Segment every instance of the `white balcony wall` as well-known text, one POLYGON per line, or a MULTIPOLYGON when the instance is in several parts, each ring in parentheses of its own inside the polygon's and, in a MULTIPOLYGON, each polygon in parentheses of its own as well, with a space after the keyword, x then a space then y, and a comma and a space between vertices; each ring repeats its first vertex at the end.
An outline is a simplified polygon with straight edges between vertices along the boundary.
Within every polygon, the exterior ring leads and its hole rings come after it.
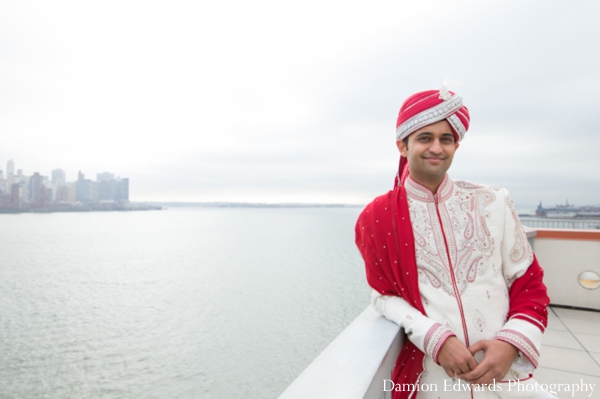
POLYGON ((534 249, 540 264, 545 273, 544 281, 547 287, 552 304, 594 309, 600 309, 600 288, 591 290, 583 287, 579 284, 579 274, 585 271, 594 271, 600 275, 600 231, 597 232, 597 239, 591 238, 584 239, 564 238, 543 238, 541 228, 534 240, 534 249))

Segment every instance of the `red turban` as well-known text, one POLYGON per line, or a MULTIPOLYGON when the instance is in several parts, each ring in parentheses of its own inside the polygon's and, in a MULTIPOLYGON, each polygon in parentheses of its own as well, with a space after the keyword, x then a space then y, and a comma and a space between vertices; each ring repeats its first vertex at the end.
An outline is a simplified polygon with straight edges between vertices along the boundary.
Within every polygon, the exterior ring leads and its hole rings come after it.
MULTIPOLYGON (((431 90, 419 92, 409 97, 403 104, 400 109, 396 125, 396 140, 403 140, 416 131, 426 126, 440 121, 446 119, 450 125, 455 136, 457 142, 462 140, 469 127, 470 119, 468 110, 463 104, 462 98, 443 86, 440 90, 431 90)), ((408 166, 406 158, 401 156, 399 170, 395 182, 395 186, 401 184, 408 174, 408 166)))
POLYGON ((399 113, 396 125, 396 140, 403 140, 412 133, 427 125, 438 122, 445 119, 449 122, 457 141, 461 141, 469 127, 470 118, 468 110, 463 104, 461 97, 447 90, 445 86, 440 90, 430 90, 417 93, 409 97, 403 104, 399 113))

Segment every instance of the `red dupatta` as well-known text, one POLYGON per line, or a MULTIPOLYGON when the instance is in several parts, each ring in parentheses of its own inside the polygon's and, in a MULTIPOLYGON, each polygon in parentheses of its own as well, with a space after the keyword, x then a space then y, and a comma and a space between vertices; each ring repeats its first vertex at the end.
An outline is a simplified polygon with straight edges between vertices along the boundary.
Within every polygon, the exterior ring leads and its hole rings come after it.
MULTIPOLYGON (((409 215, 408 203, 404 186, 399 186, 384 195, 377 198, 365 208, 359 217, 355 228, 357 245, 365 262, 367 279, 369 285, 383 295, 390 295, 402 297, 413 306, 425 314, 419 291, 413 233, 409 215)), ((419 375, 423 372, 423 363, 424 353, 406 338, 391 376, 395 384, 417 384, 419 375)), ((408 398, 410 390, 398 392, 394 391, 393 399, 408 398)))

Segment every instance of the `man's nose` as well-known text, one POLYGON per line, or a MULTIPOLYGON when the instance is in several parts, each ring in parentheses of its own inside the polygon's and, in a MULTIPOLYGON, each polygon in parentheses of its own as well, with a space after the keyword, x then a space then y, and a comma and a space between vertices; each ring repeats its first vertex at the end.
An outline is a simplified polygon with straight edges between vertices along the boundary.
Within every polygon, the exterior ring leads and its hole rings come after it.
POLYGON ((440 140, 436 140, 438 139, 434 140, 433 141, 431 146, 429 149, 430 152, 435 153, 437 154, 442 152, 442 146, 440 140))

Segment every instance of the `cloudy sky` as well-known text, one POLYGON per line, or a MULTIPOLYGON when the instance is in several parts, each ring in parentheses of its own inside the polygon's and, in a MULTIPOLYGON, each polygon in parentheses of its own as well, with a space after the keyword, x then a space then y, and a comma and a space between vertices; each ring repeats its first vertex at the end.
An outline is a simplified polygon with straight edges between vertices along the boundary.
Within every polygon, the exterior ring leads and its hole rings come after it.
POLYGON ((57 166, 67 171, 67 181, 75 180, 79 169, 92 179, 104 170, 131 179, 131 200, 365 203, 390 188, 399 158, 394 143, 396 114, 405 98, 416 91, 439 88, 445 79, 462 96, 472 115, 472 126, 456 155, 450 175, 454 178, 506 186, 520 207, 544 203, 600 204, 600 10, 600 1, 303 1, 66 1, 0 1, 0 170, 10 158, 28 176, 36 171, 48 176, 57 166))

